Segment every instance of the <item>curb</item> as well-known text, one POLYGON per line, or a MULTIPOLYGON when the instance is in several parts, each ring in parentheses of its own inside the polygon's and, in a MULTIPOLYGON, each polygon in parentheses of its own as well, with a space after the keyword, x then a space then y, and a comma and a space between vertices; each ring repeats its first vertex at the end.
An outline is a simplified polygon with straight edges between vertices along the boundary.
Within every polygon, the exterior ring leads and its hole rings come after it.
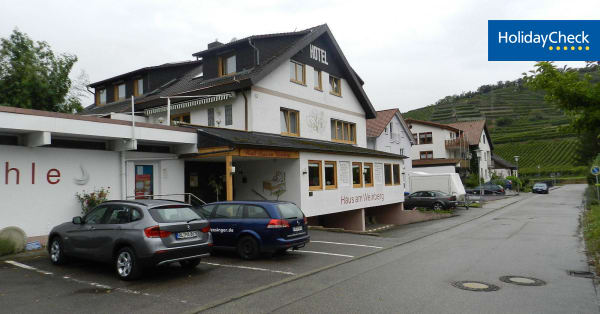
POLYGON ((46 248, 36 250, 23 252, 2 256, 0 256, 0 261, 4 261, 7 260, 24 258, 31 257, 38 257, 43 256, 48 254, 46 248))
POLYGON ((527 197, 520 200, 514 201, 473 218, 452 226, 409 240, 362 255, 353 258, 329 265, 301 274, 291 277, 256 288, 247 291, 235 296, 229 297, 183 312, 187 314, 198 313, 205 311, 230 302, 238 300, 243 298, 269 289, 275 287, 307 277, 357 260, 363 259, 372 255, 399 247, 422 239, 457 227, 475 220, 521 201, 529 199, 531 197, 527 197))

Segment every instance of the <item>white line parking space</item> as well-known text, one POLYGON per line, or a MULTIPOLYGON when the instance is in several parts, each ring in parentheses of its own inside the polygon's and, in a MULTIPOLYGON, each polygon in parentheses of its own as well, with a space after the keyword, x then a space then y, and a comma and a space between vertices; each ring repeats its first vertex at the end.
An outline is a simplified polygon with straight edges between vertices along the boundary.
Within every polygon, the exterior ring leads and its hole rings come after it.
POLYGON ((250 270, 261 271, 276 273, 288 275, 296 275, 295 273, 291 272, 281 271, 277 270, 273 270, 262 268, 245 266, 235 265, 230 265, 222 264, 207 262, 201 262, 201 264, 223 267, 235 268, 244 269, 250 270))
POLYGON ((326 244, 343 245, 350 246, 365 247, 378 249, 382 249, 384 247, 369 245, 358 244, 350 243, 343 243, 335 242, 323 241, 313 240, 312 243, 322 243, 326 244))
POLYGON ((351 258, 354 258, 354 256, 350 255, 341 254, 325 252, 313 251, 300 250, 296 250, 292 252, 296 252, 303 253, 317 254, 335 256, 351 258))
POLYGON ((14 266, 29 270, 35 271, 42 274, 47 275, 52 275, 53 273, 41 270, 37 268, 11 260, 8 260, 4 263, 10 264, 14 266))

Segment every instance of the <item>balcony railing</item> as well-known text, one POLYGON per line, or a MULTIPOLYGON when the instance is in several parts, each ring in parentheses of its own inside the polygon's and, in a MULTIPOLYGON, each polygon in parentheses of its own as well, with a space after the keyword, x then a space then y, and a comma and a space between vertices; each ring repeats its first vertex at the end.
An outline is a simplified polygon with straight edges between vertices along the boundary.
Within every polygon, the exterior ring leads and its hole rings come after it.
POLYGON ((461 168, 470 168, 470 160, 461 159, 459 162, 460 169, 461 168))
POLYGON ((459 137, 454 139, 446 140, 445 141, 445 147, 448 149, 454 149, 467 148, 468 146, 466 139, 462 136, 459 137))

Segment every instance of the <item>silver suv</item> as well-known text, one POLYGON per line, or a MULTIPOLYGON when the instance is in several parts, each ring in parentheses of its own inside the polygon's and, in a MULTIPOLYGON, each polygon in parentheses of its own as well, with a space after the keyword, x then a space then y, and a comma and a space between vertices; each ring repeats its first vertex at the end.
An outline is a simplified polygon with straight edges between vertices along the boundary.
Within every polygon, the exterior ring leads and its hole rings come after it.
POLYGON ((98 261, 112 263, 118 276, 124 280, 137 279, 145 268, 177 262, 183 267, 194 268, 199 264, 201 258, 209 255, 212 244, 209 222, 185 203, 167 200, 130 200, 126 201, 110 201, 100 204, 83 217, 74 217, 71 222, 64 223, 53 228, 49 234, 48 249, 52 263, 57 264, 64 264, 70 256, 98 261))

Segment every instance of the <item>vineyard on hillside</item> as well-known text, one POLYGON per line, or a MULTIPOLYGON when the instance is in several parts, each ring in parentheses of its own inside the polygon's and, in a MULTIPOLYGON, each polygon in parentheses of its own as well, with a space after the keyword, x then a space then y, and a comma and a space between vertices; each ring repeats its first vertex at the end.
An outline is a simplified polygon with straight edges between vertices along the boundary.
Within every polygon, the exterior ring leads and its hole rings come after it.
POLYGON ((494 147, 494 153, 504 159, 514 163, 514 156, 520 156, 519 161, 519 170, 520 174, 525 175, 530 174, 534 175, 538 174, 545 175, 558 172, 563 176, 568 175, 583 175, 586 171, 586 167, 576 166, 576 158, 577 138, 563 138, 561 139, 550 139, 511 143, 497 144, 494 147))

